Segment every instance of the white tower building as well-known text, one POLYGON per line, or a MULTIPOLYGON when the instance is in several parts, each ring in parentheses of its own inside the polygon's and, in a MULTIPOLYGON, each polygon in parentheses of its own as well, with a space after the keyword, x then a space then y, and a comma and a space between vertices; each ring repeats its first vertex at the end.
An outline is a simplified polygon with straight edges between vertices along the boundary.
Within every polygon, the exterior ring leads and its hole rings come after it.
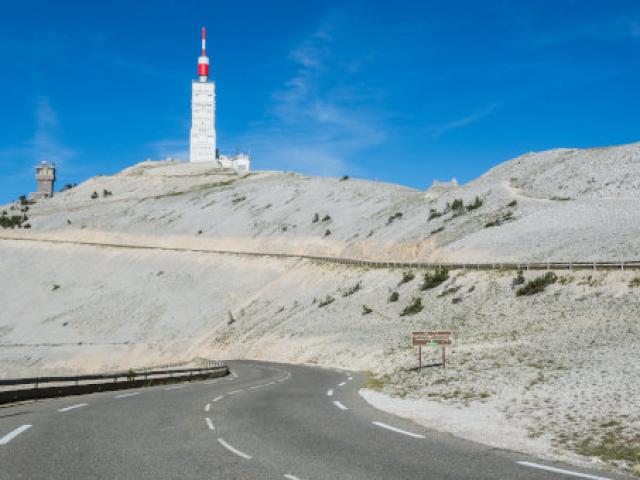
POLYGON ((198 60, 198 80, 192 81, 192 122, 190 136, 190 162, 216 162, 218 159, 216 143, 215 116, 215 83, 209 80, 209 59, 206 55, 206 32, 203 26, 202 31, 202 52, 198 60))

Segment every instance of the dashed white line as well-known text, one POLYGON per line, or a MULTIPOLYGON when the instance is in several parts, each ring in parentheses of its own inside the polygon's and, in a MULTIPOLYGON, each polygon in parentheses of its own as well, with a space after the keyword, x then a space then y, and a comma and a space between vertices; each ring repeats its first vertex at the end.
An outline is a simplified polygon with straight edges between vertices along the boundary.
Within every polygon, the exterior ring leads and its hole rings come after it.
POLYGON ((334 401, 335 406, 342 410, 348 410, 348 408, 340 402, 338 401, 334 401))
POLYGON ((222 399, 223 397, 224 399, 224 395, 221 395, 213 399, 213 402, 216 402, 222 399))
POLYGON ((381 422, 371 422, 375 425, 392 431, 416 438, 425 438, 425 436, 423 435, 410 432, 401 429, 385 424, 381 422))
POLYGON ((210 403, 207 403, 205 406, 204 410, 205 412, 209 412, 211 405, 210 403))
POLYGON ((596 476, 562 469, 543 465, 530 462, 518 461, 517 464, 533 468, 549 471, 556 473, 572 476, 578 478, 582 478, 594 480, 610 480, 609 478, 605 477, 596 476))
POLYGON ((215 430, 215 428, 211 419, 212 418, 206 417, 205 416, 205 421, 210 431, 211 430, 215 430))
POLYGON ((32 427, 32 425, 28 424, 26 425, 22 425, 0 439, 0 445, 4 445, 8 444, 11 440, 20 434, 32 427))
POLYGON ((327 396, 333 396, 334 391, 333 389, 329 389, 327 392, 327 396))
POLYGON ((66 412, 74 409, 81 408, 88 405, 87 403, 81 403, 83 404, 78 404, 63 408, 59 409, 58 408, 58 412, 66 412))
POLYGON ((264 384, 259 384, 261 385, 256 385, 248 388, 251 390, 261 388, 265 386, 264 384))
POLYGON ((116 399, 118 399, 130 397, 135 396, 140 394, 140 392, 130 392, 132 393, 128 393, 115 396, 116 399))
POLYGON ((289 480, 300 480, 299 478, 294 476, 294 475, 289 474, 285 474, 284 477, 285 478, 287 478, 289 480))
POLYGON ((242 389, 238 389, 240 390, 235 390, 231 392, 228 392, 227 395, 233 395, 239 393, 240 393, 244 390, 242 389))
POLYGON ((341 382, 341 383, 337 385, 340 387, 341 387, 347 384, 345 383, 347 382, 341 382))
POLYGON ((218 438, 218 442, 227 449, 233 453, 241 457, 249 460, 253 458, 249 455, 235 448, 229 444, 223 439, 222 438, 218 438))

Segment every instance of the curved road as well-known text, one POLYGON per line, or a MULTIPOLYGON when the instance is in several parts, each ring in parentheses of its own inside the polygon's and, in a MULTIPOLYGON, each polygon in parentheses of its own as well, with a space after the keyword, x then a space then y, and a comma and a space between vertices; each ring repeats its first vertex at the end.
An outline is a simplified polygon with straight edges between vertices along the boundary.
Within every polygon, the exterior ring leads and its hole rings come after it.
POLYGON ((230 362, 232 376, 202 382, 54 399, 0 408, 0 478, 5 479, 286 479, 290 480, 333 479, 373 480, 378 479, 512 479, 621 478, 596 472, 576 472, 575 468, 543 462, 520 454, 491 448, 428 430, 408 421, 381 412, 369 406, 357 393, 362 376, 326 369, 259 362, 230 362), (543 466, 572 472, 541 470, 543 466))

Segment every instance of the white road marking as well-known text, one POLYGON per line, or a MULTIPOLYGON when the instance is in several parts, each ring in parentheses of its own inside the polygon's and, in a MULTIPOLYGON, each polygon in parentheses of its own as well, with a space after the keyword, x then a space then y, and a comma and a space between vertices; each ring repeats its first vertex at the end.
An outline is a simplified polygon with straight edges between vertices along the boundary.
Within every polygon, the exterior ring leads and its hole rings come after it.
POLYGON ((215 430, 215 428, 212 421, 208 416, 207 418, 206 416, 205 421, 210 431, 211 430, 215 430))
POLYGON ((187 385, 177 385, 179 386, 174 386, 165 388, 164 390, 168 391, 173 390, 184 388, 187 385))
POLYGON ((58 412, 66 412, 74 409, 81 408, 88 405, 87 403, 81 403, 83 404, 78 404, 63 408, 59 409, 58 408, 58 412))
POLYGON ((349 376, 347 380, 348 381, 354 380, 353 379, 353 377, 351 376, 349 376))
POLYGON ((207 403, 205 406, 204 410, 205 412, 209 412, 211 406, 210 403, 207 403))
POLYGON ((221 395, 213 399, 213 402, 216 402, 220 400, 225 396, 223 395, 221 395))
POLYGON ((131 392, 133 393, 129 393, 118 395, 114 398, 118 399, 130 397, 135 396, 140 394, 140 392, 131 392))
POLYGON ((329 389, 327 392, 327 396, 333 396, 334 391, 333 389, 329 389))
POLYGON ((271 383, 267 383, 266 385, 275 385, 275 382, 269 382, 271 383))
POLYGON ((0 445, 4 445, 8 444, 11 440, 20 434, 32 427, 33 426, 28 424, 26 425, 22 425, 0 439, 0 445))
POLYGON ((341 383, 337 385, 340 387, 341 387, 347 384, 345 383, 347 382, 341 382, 341 383))
POLYGON ((348 410, 348 408, 340 402, 339 401, 335 401, 333 402, 336 406, 337 407, 342 410, 348 410))
POLYGON ((231 392, 228 392, 227 396, 228 395, 233 395, 239 393, 240 393, 244 390, 242 389, 238 389, 240 390, 235 390, 231 392))
POLYGON ((218 442, 227 449, 233 453, 243 458, 247 459, 251 459, 253 458, 249 455, 235 448, 229 444, 223 439, 222 438, 218 438, 218 442))
POLYGON ((406 431, 380 422, 372 422, 373 424, 386 429, 399 433, 416 438, 425 438, 425 436, 423 435, 418 434, 406 431))
POLYGON ((261 385, 256 385, 254 386, 248 388, 250 389, 256 389, 261 388, 265 386, 264 384, 259 384, 261 385))
POLYGON ((286 474, 285 473, 284 478, 287 478, 289 480, 300 480, 299 478, 294 476, 290 474, 286 474))
POLYGON ((556 473, 567 475, 579 478, 582 478, 594 480, 610 480, 609 478, 605 477, 596 476, 562 469, 543 465, 537 464, 536 463, 519 461, 517 464, 533 468, 549 471, 556 473))

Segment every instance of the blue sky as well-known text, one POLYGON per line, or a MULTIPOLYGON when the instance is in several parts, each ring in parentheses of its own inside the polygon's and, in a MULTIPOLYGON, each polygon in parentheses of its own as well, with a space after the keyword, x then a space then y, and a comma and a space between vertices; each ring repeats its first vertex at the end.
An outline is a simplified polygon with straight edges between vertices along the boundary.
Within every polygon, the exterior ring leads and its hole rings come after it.
POLYGON ((37 1, 3 2, 0 17, 0 203, 34 189, 33 168, 40 159, 56 161, 59 167, 59 186, 100 174, 111 174, 147 158, 187 158, 190 117, 190 84, 196 74, 200 26, 208 28, 208 50, 218 94, 217 130, 222 153, 240 149, 252 152, 254 169, 282 169, 322 175, 349 175, 427 188, 434 179, 469 181, 498 163, 523 153, 558 147, 587 147, 640 141, 640 4, 635 1, 546 0, 492 1, 251 1, 37 1))

